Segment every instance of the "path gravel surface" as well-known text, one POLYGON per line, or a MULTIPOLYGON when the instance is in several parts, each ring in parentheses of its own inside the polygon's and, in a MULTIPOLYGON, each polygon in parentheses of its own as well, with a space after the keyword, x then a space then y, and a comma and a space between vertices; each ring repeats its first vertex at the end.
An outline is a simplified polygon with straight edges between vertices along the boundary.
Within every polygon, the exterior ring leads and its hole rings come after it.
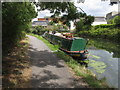
POLYGON ((81 80, 79 80, 76 78, 75 77, 68 67, 66 66, 65 62, 57 57, 43 42, 35 37, 28 35, 27 35, 29 38, 30 45, 29 49, 29 53, 31 61, 31 67, 32 71, 31 80, 31 87, 34 88, 85 88, 87 86, 86 83, 81 80))

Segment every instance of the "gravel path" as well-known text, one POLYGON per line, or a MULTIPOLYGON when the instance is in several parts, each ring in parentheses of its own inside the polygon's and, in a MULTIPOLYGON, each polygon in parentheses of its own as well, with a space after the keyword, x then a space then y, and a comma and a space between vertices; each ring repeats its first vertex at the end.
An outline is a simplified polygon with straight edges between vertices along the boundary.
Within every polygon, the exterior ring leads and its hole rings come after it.
POLYGON ((30 46, 29 50, 30 58, 32 63, 31 64, 32 73, 31 78, 31 87, 36 88, 81 88, 86 87, 86 85, 82 80, 80 81, 81 80, 78 81, 70 71, 70 69, 65 65, 64 61, 58 58, 57 57, 41 40, 39 40, 35 37, 28 35, 30 42, 30 46))

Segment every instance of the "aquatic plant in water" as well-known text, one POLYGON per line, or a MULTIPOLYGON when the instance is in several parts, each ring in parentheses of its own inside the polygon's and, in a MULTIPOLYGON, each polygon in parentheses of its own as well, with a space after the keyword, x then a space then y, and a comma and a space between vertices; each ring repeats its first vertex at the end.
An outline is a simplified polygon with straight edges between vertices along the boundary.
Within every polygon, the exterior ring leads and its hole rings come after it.
POLYGON ((96 59, 100 59, 100 57, 98 56, 89 54, 88 56, 90 56, 96 59))
POLYGON ((93 72, 94 71, 98 73, 101 73, 105 72, 105 69, 107 65, 103 62, 99 61, 91 60, 89 60, 89 62, 88 66, 93 68, 93 72))

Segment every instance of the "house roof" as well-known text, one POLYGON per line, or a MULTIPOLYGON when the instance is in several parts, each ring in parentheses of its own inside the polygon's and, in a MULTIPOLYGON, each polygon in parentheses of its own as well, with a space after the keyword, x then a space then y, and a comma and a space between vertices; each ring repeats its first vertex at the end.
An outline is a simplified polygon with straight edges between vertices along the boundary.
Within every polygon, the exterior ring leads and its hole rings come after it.
POLYGON ((48 25, 47 21, 35 21, 31 24, 34 26, 34 25, 37 26, 35 25, 43 26, 47 26, 48 25))
POLYGON ((116 16, 120 15, 120 12, 113 11, 107 14, 106 15, 106 19, 109 20, 115 17, 116 16))
POLYGON ((47 21, 48 20, 49 21, 53 19, 51 18, 38 18, 38 21, 47 21))
POLYGON ((95 22, 106 22, 105 17, 102 17, 98 16, 100 17, 95 17, 94 23, 95 22))

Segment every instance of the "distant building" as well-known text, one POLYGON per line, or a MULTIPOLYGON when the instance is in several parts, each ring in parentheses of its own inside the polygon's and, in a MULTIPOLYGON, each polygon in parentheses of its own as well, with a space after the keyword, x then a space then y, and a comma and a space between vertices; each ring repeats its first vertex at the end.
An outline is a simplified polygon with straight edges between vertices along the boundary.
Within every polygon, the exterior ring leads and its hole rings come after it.
POLYGON ((107 14, 106 15, 106 19, 108 24, 109 24, 109 20, 113 19, 114 17, 120 15, 120 12, 112 11, 114 12, 111 12, 107 14))
POLYGON ((53 19, 49 18, 38 18, 38 21, 47 21, 49 22, 53 19))
POLYGON ((44 26, 44 27, 48 26, 48 23, 53 19, 49 18, 37 18, 37 21, 33 21, 32 24, 32 26, 44 26))
POLYGON ((110 0, 110 5, 117 4, 120 2, 119 0, 110 0))
POLYGON ((72 31, 76 28, 73 21, 70 21, 70 30, 72 31))
POLYGON ((98 25, 103 24, 107 24, 107 22, 105 18, 106 17, 102 17, 98 16, 98 18, 96 15, 94 22, 93 21, 92 25, 98 25))
POLYGON ((32 24, 32 26, 42 26, 46 27, 48 24, 46 21, 33 21, 32 24))

